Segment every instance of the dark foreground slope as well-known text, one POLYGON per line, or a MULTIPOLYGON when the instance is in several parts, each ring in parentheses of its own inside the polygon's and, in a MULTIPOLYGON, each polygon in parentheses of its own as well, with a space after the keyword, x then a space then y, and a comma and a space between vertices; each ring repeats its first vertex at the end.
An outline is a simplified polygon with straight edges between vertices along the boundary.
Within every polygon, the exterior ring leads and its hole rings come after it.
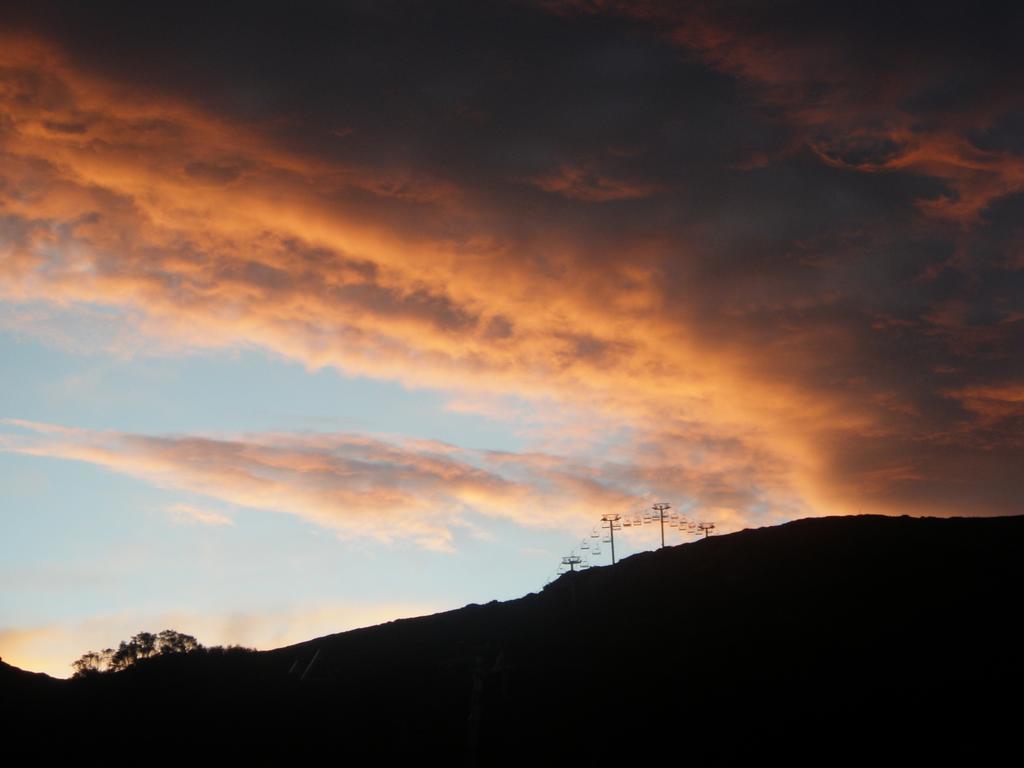
POLYGON ((723 536, 633 557, 617 565, 564 577, 536 595, 336 635, 265 653, 187 656, 152 660, 124 673, 10 695, 6 721, 43 725, 72 740, 60 743, 99 747, 92 735, 104 733, 103 749, 163 748, 187 753, 213 739, 227 755, 275 754, 311 759, 325 747, 339 761, 439 757, 449 764, 509 764, 569 757, 593 764, 662 754, 679 763, 763 759, 770 755, 831 762, 857 754, 917 759, 958 754, 973 761, 1000 744, 1016 745, 1021 712, 1022 642, 1017 622, 1024 569, 1024 518, 970 519, 917 519, 871 517, 813 519, 723 536))

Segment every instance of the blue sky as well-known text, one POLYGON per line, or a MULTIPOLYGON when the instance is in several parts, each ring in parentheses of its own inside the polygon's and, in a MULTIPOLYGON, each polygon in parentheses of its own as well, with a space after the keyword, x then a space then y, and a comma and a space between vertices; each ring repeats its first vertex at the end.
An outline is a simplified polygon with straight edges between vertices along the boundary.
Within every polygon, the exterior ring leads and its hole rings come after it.
MULTIPOLYGON (((0 613, 4 618, 3 655, 63 676, 88 643, 115 644, 133 619, 140 632, 155 621, 176 617, 208 643, 248 642, 266 647, 281 639, 300 640, 302 631, 340 631, 351 626, 324 624, 323 607, 354 606, 353 622, 367 614, 375 620, 518 596, 541 588, 553 574, 560 559, 589 532, 585 525, 524 526, 500 520, 455 533, 452 551, 439 552, 412 545, 340 539, 331 531, 287 514, 235 505, 201 494, 165 488, 82 461, 0 451, 0 484, 4 489, 0 561, 3 572, 0 613), (182 506, 220 515, 230 523, 204 524, 179 511, 182 506), (262 625, 248 620, 242 632, 232 616, 271 616, 262 625), (52 648, 52 657, 30 651, 29 643, 52 648)), ((163 356, 137 352, 131 356, 67 349, 20 334, 0 335, 5 418, 90 429, 143 433, 352 432, 413 437, 512 452, 525 448, 524 424, 455 411, 447 407, 452 395, 391 382, 343 376, 331 368, 312 372, 301 364, 255 350, 163 356)), ((620 540, 620 553, 638 548, 620 540)), ((12 435, 19 427, 8 423, 2 431, 12 435)))

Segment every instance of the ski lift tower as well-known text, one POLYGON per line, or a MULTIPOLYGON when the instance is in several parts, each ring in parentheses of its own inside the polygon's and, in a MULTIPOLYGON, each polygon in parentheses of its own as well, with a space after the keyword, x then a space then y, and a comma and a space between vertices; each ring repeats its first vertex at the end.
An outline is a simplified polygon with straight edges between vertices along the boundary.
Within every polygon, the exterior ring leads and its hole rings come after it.
POLYGON ((582 563, 582 558, 578 556, 574 555, 570 555, 562 558, 561 564, 564 566, 566 565, 570 567, 570 572, 575 572, 575 566, 582 563))
POLYGON ((665 512, 672 507, 669 503, 660 502, 652 505, 652 509, 657 513, 660 524, 661 538, 661 547, 664 548, 665 544, 664 534, 665 512))
POLYGON ((614 531, 620 529, 619 520, 621 519, 621 515, 617 514, 606 514, 601 517, 602 523, 606 523, 609 531, 609 540, 611 547, 611 552, 612 564, 614 565, 616 561, 615 557, 614 540, 614 531))

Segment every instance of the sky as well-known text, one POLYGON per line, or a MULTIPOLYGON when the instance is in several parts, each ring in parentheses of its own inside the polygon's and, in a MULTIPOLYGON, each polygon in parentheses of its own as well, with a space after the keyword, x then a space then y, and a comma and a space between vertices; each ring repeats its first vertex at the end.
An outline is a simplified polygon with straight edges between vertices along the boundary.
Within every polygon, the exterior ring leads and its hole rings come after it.
MULTIPOLYGON (((605 513, 635 514, 659 500, 723 533, 811 516, 853 514, 994 516, 1020 513, 1024 479, 1024 100, 1023 13, 1015 4, 700 2, 544 0, 248 4, 63 3, 40 1, 0 5, 0 655, 8 663, 65 677, 77 656, 142 632, 173 628, 212 643, 268 648, 350 628, 538 591, 605 513)), ((621 532, 619 555, 656 546, 648 529, 621 532)))

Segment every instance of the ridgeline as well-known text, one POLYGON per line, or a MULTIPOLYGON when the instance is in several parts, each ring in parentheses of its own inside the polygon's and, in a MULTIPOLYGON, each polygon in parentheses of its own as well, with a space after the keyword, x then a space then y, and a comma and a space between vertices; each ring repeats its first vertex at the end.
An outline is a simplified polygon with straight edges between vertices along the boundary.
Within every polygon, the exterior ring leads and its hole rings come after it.
POLYGON ((701 540, 627 558, 618 564, 565 575, 537 594, 338 634, 271 651, 154 657, 118 673, 60 682, 0 665, 0 713, 6 723, 48 729, 61 736, 48 750, 192 753, 318 759, 325 753, 342 762, 441 759, 447 764, 500 765, 571 760, 595 764, 665 757, 671 762, 720 763, 802 758, 827 763, 860 758, 915 760, 957 756, 976 762, 981 754, 1015 743, 1024 670, 1018 615, 1024 568, 1024 517, 959 519, 860 517, 810 519, 701 540))

